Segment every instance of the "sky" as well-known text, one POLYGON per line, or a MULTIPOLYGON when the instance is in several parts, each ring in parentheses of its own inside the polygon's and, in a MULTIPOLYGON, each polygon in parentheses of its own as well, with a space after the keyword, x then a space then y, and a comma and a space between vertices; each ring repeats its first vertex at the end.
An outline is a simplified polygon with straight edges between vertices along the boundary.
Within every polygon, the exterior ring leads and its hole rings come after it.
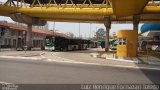
MULTIPOLYGON (((100 24, 94 23, 90 24, 92 23, 76 23, 64 22, 55 22, 55 28, 56 32, 66 33, 69 32, 73 33, 74 35, 78 37, 79 35, 79 24, 80 24, 80 36, 81 34, 83 38, 93 37, 95 33, 99 28, 104 28, 105 30, 105 28, 104 24, 100 24)), ((133 25, 131 24, 112 24, 110 32, 110 35, 113 35, 113 32, 117 32, 119 30, 128 29, 132 29, 133 27, 133 25)), ((14 22, 13 20, 8 17, 6 17, 0 16, 0 21, 3 21, 14 22)), ((49 29, 52 30, 53 30, 54 26, 54 22, 48 22, 49 26, 49 29)), ((139 24, 139 32, 140 30, 140 26, 141 28, 142 24, 139 24)))

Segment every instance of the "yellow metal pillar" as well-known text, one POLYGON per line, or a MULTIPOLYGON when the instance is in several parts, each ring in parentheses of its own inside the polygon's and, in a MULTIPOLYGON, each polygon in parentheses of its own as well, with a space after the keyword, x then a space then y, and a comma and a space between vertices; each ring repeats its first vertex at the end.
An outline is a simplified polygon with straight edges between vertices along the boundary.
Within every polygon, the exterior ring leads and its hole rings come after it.
POLYGON ((106 32, 105 43, 105 51, 108 52, 109 50, 109 31, 111 27, 111 21, 110 16, 105 16, 104 19, 104 24, 106 28, 106 32))
POLYGON ((28 29, 27 34, 27 38, 26 42, 27 46, 27 50, 31 50, 32 46, 32 24, 26 24, 28 25, 27 28, 28 29))
POLYGON ((138 55, 138 27, 140 19, 140 15, 134 15, 133 18, 133 30, 135 30, 136 34, 136 43, 137 41, 136 46, 136 51, 137 49, 136 55, 138 55))

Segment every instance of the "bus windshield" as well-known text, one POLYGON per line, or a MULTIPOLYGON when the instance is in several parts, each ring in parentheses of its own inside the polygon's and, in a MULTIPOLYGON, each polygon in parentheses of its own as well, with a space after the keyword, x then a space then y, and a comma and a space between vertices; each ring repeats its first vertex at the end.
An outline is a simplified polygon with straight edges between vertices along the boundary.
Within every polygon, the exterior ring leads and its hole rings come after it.
POLYGON ((46 46, 53 46, 55 41, 56 40, 52 37, 53 38, 46 38, 45 40, 46 46))

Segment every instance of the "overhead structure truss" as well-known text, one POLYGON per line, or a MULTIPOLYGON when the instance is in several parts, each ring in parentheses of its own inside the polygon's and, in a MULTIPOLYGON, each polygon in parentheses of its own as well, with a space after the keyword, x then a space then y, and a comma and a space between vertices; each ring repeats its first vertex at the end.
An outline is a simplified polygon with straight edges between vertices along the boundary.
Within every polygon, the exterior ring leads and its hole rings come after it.
MULTIPOLYGON (((5 2, 0 2, 0 15, 10 17, 11 14, 17 13, 21 13, 29 16, 38 18, 43 20, 52 21, 79 22, 94 22, 103 23, 104 17, 105 16, 111 16, 112 21, 115 22, 121 23, 128 22, 132 21, 132 16, 120 17, 116 17, 114 10, 113 12, 113 7, 111 1, 112 0, 8 0, 5 2)), ((160 21, 160 17, 159 19, 160 13, 160 0, 150 0, 148 4, 147 5, 139 14, 141 14, 141 20, 144 21, 150 21, 148 22, 155 21, 160 21), (154 18, 153 16, 154 14, 154 18)))
POLYGON ((34 7, 44 7, 48 8, 50 7, 65 8, 107 8, 111 7, 111 4, 109 0, 9 0, 7 1, 3 4, 8 6, 23 7, 28 7, 26 8, 31 7, 31 8, 34 7))

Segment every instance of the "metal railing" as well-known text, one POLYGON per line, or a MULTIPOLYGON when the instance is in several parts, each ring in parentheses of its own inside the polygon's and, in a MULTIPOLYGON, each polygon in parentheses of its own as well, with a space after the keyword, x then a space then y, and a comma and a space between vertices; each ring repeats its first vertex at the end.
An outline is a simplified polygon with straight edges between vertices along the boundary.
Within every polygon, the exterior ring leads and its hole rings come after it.
POLYGON ((160 6, 160 1, 159 1, 152 0, 148 2, 147 6, 160 6))
MULTIPOLYGON (((11 0, 7 0, 6 2, 0 2, 0 4, 3 4, 8 6, 23 7, 44 7, 48 8, 51 7, 66 8, 84 8, 88 7, 93 8, 105 8, 105 7, 107 8, 112 7, 110 0, 101 0, 97 3, 96 4, 96 0, 95 1, 93 0, 81 0, 81 2, 77 3, 76 4, 75 0, 64 0, 63 3, 57 2, 60 0, 49 0, 46 2, 43 1, 43 2, 40 0, 31 0, 33 1, 29 4, 25 1, 27 0, 19 0, 15 1, 11 0)), ((148 6, 160 6, 160 1, 150 0, 147 5, 148 6)))
POLYGON ((68 8, 84 8, 88 7, 93 8, 102 8, 107 7, 105 8, 110 7, 111 7, 111 2, 108 0, 101 0, 101 3, 97 3, 96 5, 95 1, 93 4, 93 0, 84 0, 80 3, 76 3, 72 0, 65 0, 65 2, 61 3, 60 3, 56 0, 48 0, 48 2, 44 2, 46 3, 39 1, 41 0, 33 0, 30 4, 26 4, 28 3, 24 1, 26 0, 19 0, 15 1, 11 0, 8 0, 4 5, 10 6, 21 7, 32 7, 30 8, 35 7, 47 7, 45 8, 53 7, 68 8))

